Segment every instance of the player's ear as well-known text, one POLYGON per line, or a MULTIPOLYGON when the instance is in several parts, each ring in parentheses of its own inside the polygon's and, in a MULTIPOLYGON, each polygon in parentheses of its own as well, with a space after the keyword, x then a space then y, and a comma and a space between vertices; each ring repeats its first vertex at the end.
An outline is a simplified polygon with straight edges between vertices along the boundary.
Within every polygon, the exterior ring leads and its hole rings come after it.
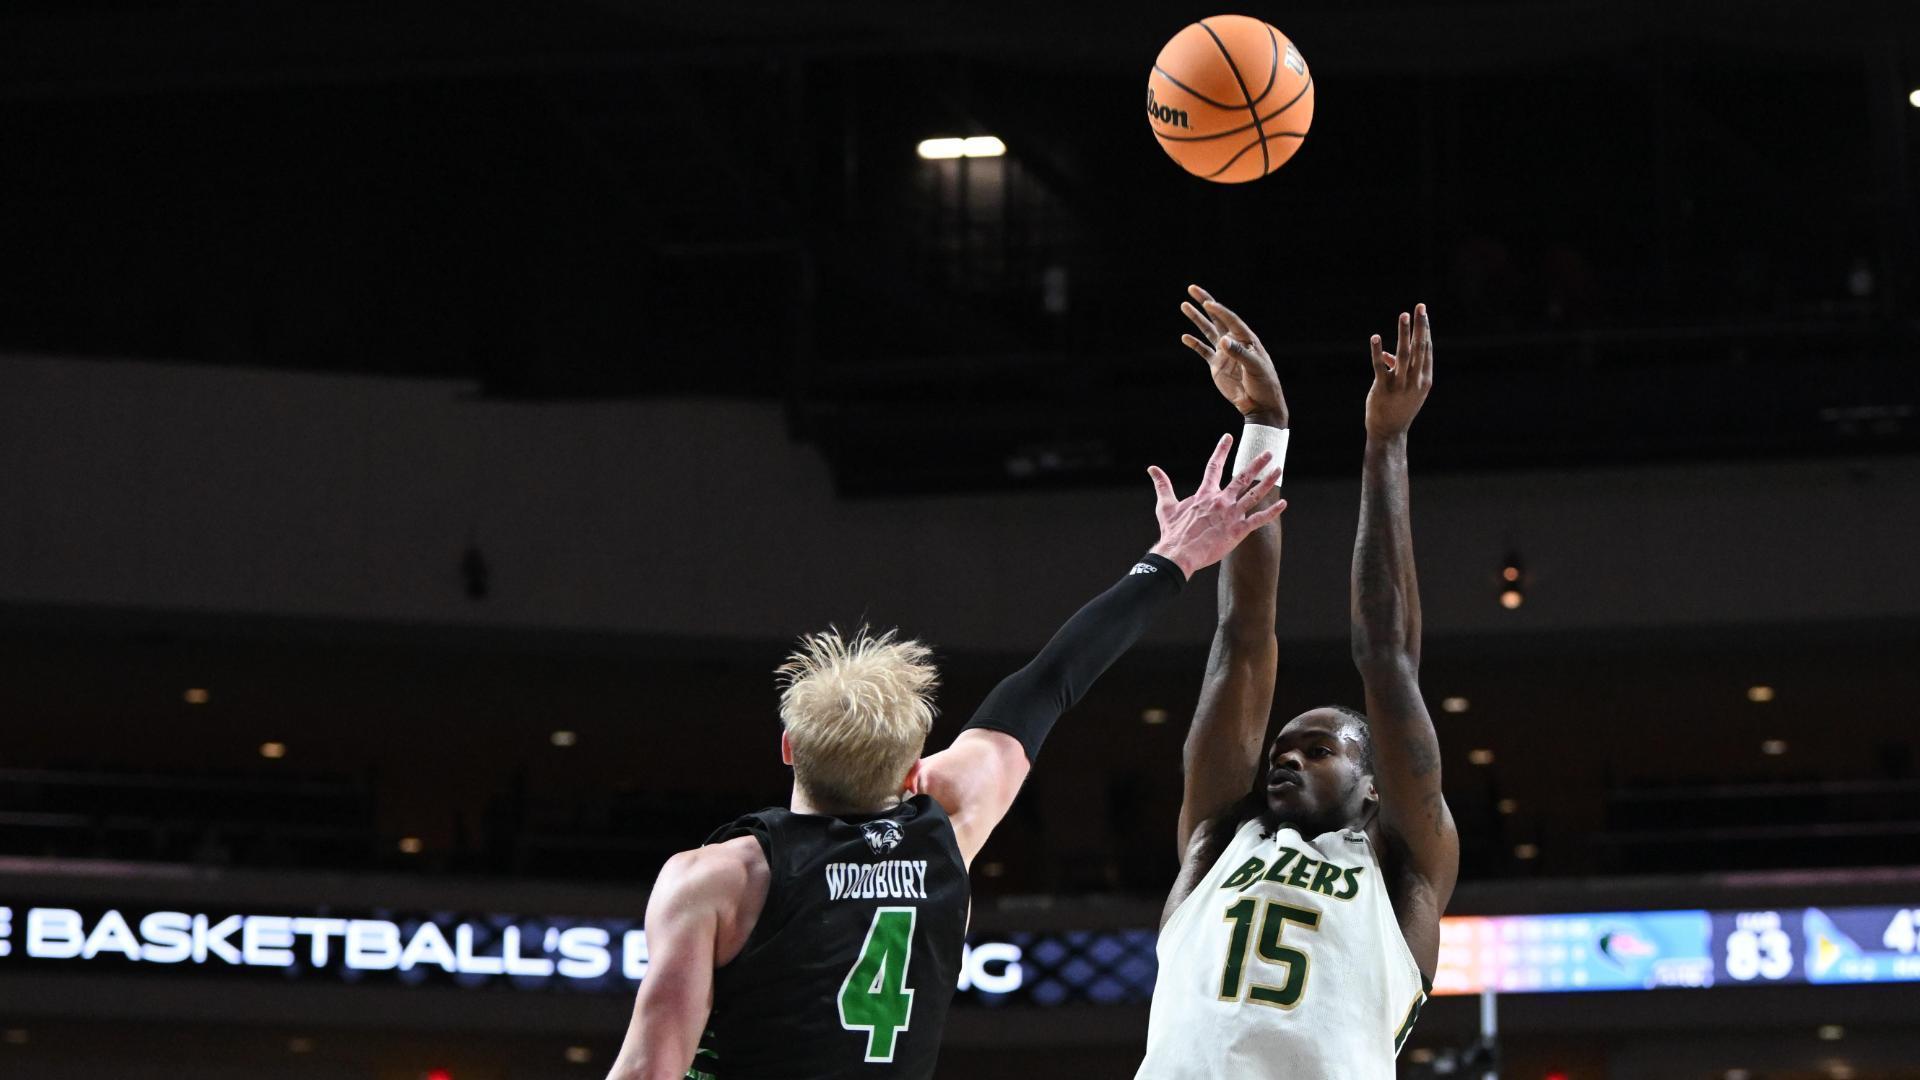
POLYGON ((922 767, 924 759, 916 759, 908 769, 902 784, 901 790, 907 792, 918 793, 922 767))
POLYGON ((787 732, 783 729, 781 735, 781 755, 784 764, 791 766, 794 760, 791 742, 787 732))

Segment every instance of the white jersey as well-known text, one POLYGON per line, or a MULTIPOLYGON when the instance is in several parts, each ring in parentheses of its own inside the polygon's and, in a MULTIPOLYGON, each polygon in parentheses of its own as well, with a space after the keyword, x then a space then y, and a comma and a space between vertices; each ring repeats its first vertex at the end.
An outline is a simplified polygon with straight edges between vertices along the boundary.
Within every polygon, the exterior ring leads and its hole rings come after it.
POLYGON ((1137 1075, 1142 1080, 1206 1080, 1272 1077, 1290 1080, 1392 1080, 1396 1058, 1426 997, 1425 983, 1402 936, 1374 853, 1364 831, 1341 830, 1309 840, 1288 826, 1262 839, 1262 823, 1250 819, 1161 929, 1146 1055, 1137 1075))

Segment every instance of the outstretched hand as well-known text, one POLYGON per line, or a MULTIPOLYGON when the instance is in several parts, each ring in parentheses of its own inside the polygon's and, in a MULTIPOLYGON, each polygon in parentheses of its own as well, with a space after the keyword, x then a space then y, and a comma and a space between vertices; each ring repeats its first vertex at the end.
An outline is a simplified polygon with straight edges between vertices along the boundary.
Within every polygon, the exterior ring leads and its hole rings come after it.
POLYGON ((1259 506, 1280 481, 1280 470, 1265 471, 1273 455, 1264 452, 1255 457, 1244 472, 1222 487, 1220 480, 1234 437, 1230 434, 1222 437, 1205 468, 1198 490, 1186 499, 1178 499, 1169 477, 1155 465, 1147 468, 1157 494, 1156 515, 1160 525, 1160 540, 1150 551, 1176 563, 1187 577, 1222 559, 1248 535, 1277 519, 1288 505, 1283 498, 1263 510, 1259 506))
POLYGON ((1183 302, 1180 309, 1202 335, 1183 334, 1180 340, 1208 363, 1216 387, 1248 420, 1277 427, 1289 426, 1288 410, 1274 363, 1249 325, 1234 312, 1217 302, 1199 285, 1189 285, 1189 293, 1198 304, 1183 302))
POLYGON ((1388 437, 1405 433, 1426 399, 1433 382, 1433 355, 1430 324, 1425 304, 1418 304, 1412 317, 1404 312, 1399 315, 1397 345, 1394 353, 1384 353, 1380 335, 1373 335, 1370 340, 1374 378, 1366 403, 1366 425, 1369 436, 1388 437))

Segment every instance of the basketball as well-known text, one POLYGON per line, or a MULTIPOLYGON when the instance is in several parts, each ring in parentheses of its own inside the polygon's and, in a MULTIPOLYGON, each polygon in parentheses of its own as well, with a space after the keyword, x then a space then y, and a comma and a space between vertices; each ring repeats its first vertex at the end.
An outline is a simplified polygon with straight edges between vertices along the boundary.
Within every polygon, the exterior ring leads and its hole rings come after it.
POLYGON ((1146 106, 1151 129, 1165 152, 1188 173, 1222 184, 1256 180, 1281 166, 1297 152, 1311 124, 1315 100, 1312 79, 1303 57, 1287 37, 1262 20, 1242 15, 1220 15, 1201 20, 1182 29, 1161 49, 1149 77, 1146 106))

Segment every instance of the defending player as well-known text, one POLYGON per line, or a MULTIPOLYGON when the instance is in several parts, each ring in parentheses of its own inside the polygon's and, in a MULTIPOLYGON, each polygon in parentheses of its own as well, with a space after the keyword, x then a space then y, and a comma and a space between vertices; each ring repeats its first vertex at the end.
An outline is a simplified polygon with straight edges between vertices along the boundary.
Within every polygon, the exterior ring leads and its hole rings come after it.
POLYGON ((749 814, 716 832, 705 847, 673 856, 659 874, 645 917, 651 961, 613 1077, 628 1080, 930 1077, 949 1003, 956 989, 969 901, 967 868, 1010 806, 1052 724, 1141 634, 1192 573, 1218 560, 1247 534, 1278 518, 1284 502, 1258 509, 1280 478, 1260 476, 1269 456, 1261 454, 1223 490, 1219 480, 1233 437, 1217 446, 1195 495, 1178 501, 1166 474, 1152 467, 1160 541, 1120 580, 1072 617, 1031 663, 996 686, 948 750, 919 759, 933 716, 934 671, 926 647, 888 634, 845 641, 835 632, 812 635, 781 670, 782 757, 795 768, 791 807, 749 814))
MULTIPOLYGON (((1364 686, 1366 714, 1338 706, 1314 708, 1290 720, 1261 753, 1278 663, 1273 621, 1280 552, 1279 524, 1265 527, 1226 558, 1220 580, 1219 623, 1185 757, 1185 794, 1177 832, 1183 864, 1164 916, 1143 1078, 1387 1078, 1430 987, 1439 945, 1439 920, 1453 892, 1458 870, 1458 836, 1442 795, 1437 738, 1418 687, 1420 615, 1408 517, 1407 432, 1432 382, 1432 345, 1425 305, 1400 318, 1397 351, 1386 355, 1376 334, 1371 340, 1374 380, 1367 401, 1362 499, 1351 576, 1351 646, 1364 686)), ((1183 338, 1209 362, 1217 385, 1247 420, 1241 447, 1284 444, 1288 413, 1271 360, 1246 323, 1194 286, 1202 311, 1182 305, 1206 339, 1183 338)))

